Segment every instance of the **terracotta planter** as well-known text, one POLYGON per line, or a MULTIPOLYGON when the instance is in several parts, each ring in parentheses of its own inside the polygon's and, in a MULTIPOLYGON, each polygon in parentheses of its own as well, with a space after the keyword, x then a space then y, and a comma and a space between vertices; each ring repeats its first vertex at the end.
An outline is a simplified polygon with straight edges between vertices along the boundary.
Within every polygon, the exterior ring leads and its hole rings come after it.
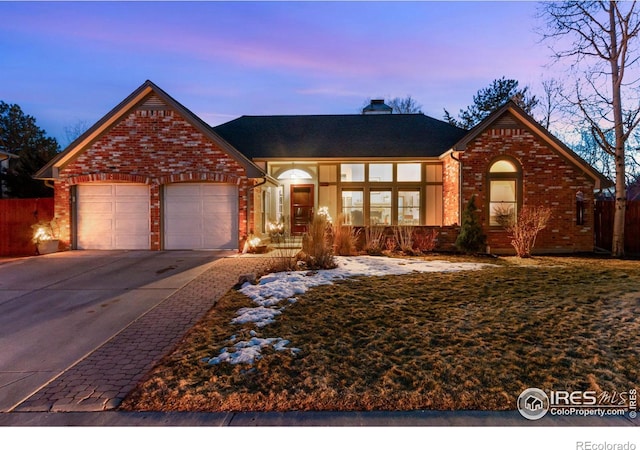
POLYGON ((47 241, 42 241, 39 243, 37 245, 38 254, 42 255, 45 254, 53 253, 58 251, 59 241, 60 240, 49 240, 47 241))

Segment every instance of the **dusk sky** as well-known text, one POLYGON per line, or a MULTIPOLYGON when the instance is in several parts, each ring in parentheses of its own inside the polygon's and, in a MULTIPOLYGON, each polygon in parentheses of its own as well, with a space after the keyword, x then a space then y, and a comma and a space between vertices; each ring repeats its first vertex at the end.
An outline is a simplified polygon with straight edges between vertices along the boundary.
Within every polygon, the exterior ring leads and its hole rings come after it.
POLYGON ((500 76, 516 79, 539 93, 541 80, 552 76, 550 53, 534 30, 542 24, 535 17, 537 4, 533 2, 147 2, 0 2, 0 100, 20 105, 24 112, 35 117, 39 126, 65 146, 68 142, 64 129, 82 121, 92 125, 146 80, 151 80, 212 126, 245 115, 304 114, 356 114, 368 98, 414 97, 425 114, 442 119, 444 107, 454 114, 471 103, 474 94, 500 76))

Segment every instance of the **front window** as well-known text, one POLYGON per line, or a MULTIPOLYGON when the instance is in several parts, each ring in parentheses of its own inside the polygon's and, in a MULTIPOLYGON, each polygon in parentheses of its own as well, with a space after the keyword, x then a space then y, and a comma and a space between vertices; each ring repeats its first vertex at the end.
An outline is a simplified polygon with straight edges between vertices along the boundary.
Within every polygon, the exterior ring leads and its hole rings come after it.
POLYGON ((387 162, 383 160, 376 160, 372 162, 347 162, 333 165, 334 175, 341 174, 331 182, 328 176, 324 177, 319 188, 323 199, 322 204, 329 204, 325 197, 330 195, 337 200, 336 213, 343 215, 343 222, 356 226, 374 225, 385 226, 408 225, 416 226, 425 225, 442 225, 443 198, 442 165, 435 162, 387 162))
POLYGON ((370 191, 370 218, 369 216, 370 225, 390 225, 392 222, 391 210, 392 212, 392 204, 391 191, 386 190, 384 191, 370 191))
POLYGON ((393 164, 369 164, 369 182, 389 182, 393 181, 393 164))
POLYGON ((365 180, 364 171, 364 164, 341 164, 341 182, 361 182, 365 180))
POLYGON ((404 163, 400 164, 397 164, 397 182, 418 182, 422 180, 421 173, 421 169, 422 165, 419 163, 404 163))
POLYGON ((356 226, 364 226, 363 201, 363 191, 346 191, 342 191, 342 211, 345 224, 356 226))
POLYGON ((398 192, 398 225, 420 225, 420 190, 405 191, 403 190, 398 192))
POLYGON ((513 220, 516 218, 518 210, 518 200, 520 185, 520 171, 514 162, 507 160, 498 160, 490 166, 489 175, 489 217, 491 226, 499 226, 501 222, 497 219, 501 216, 505 216, 509 217, 513 220))

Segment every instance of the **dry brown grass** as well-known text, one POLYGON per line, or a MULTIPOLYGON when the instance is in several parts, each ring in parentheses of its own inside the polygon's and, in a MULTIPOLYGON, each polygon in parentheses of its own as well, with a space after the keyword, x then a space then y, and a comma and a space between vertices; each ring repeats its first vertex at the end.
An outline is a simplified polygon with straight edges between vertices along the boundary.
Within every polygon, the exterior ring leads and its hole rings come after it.
POLYGON ((581 390, 626 390, 637 384, 640 374, 640 262, 562 258, 536 258, 525 261, 503 258, 500 267, 474 272, 419 274, 348 280, 336 285, 313 288, 286 309, 273 324, 256 330, 261 337, 283 337, 302 350, 297 354, 269 351, 252 366, 223 364, 210 366, 200 359, 217 355, 232 334, 246 336, 253 327, 229 324, 236 310, 251 303, 239 292, 229 292, 199 325, 186 337, 178 349, 155 368, 121 406, 127 410, 191 411, 374 410, 456 409, 495 410, 514 409, 517 396, 526 388, 581 390))

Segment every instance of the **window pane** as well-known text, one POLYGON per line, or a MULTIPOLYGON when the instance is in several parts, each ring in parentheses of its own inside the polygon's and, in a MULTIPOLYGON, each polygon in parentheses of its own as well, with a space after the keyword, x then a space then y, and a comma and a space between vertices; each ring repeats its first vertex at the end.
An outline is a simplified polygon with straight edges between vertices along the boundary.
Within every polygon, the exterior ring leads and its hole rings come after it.
POLYGON ((420 225, 420 191, 398 191, 398 225, 420 225))
POLYGON ((496 162, 491 166, 490 171, 492 173, 512 173, 517 172, 517 170, 513 163, 505 160, 501 160, 496 162))
POLYGON ((490 183, 490 226, 496 226, 500 224, 497 218, 500 215, 514 216, 516 209, 516 180, 492 180, 490 183))
POLYGON ((490 226, 496 226, 501 225, 498 219, 498 215, 499 216, 511 217, 511 220, 515 219, 516 203, 508 203, 504 202, 496 203, 490 202, 490 226))
POLYGON ((303 170, 299 169, 288 169, 278 176, 278 179, 282 180, 309 179, 313 178, 309 173, 303 170))
POLYGON ((364 225, 363 212, 363 191, 342 191, 342 212, 344 216, 344 220, 346 224, 350 224, 356 226, 360 226, 364 225))
POLYGON ((364 164, 341 164, 341 182, 357 182, 364 181, 364 164))
POLYGON ((374 182, 378 182, 393 181, 393 168, 392 164, 369 164, 369 181, 374 182))
POLYGON ((391 191, 370 191, 370 225, 391 225, 392 218, 391 217, 391 191))
POLYGON ((516 202, 516 180, 492 180, 490 185, 491 197, 491 202, 516 202))
POLYGON ((409 163, 407 164, 398 164, 397 167, 398 175, 396 180, 400 182, 407 181, 421 181, 421 163, 409 163))

